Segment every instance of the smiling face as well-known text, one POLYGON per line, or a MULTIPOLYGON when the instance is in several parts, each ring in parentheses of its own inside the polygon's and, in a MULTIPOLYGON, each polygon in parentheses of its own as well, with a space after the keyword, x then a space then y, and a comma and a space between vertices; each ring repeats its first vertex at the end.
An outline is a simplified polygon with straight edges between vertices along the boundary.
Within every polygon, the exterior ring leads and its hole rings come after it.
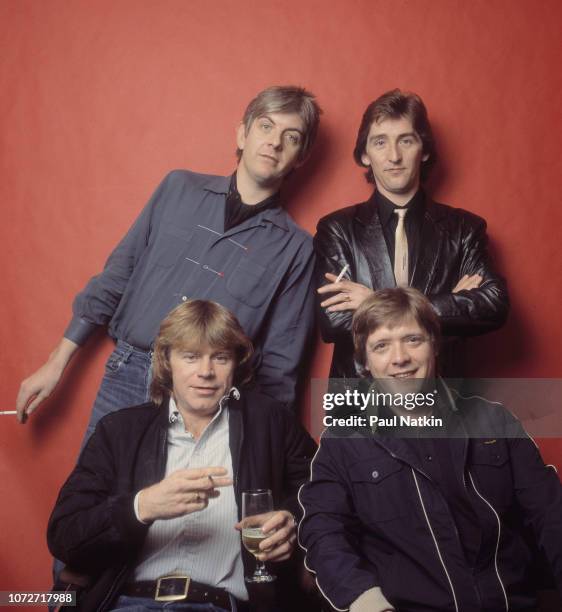
POLYGON ((217 412, 220 399, 227 394, 232 386, 235 365, 235 359, 232 351, 215 349, 205 344, 199 347, 191 349, 172 349, 169 357, 172 379, 173 396, 180 412, 186 422, 193 418, 211 418, 217 412))
POLYGON ((303 143, 304 125, 300 116, 296 113, 270 113, 253 120, 247 133, 243 124, 239 126, 237 133, 237 144, 242 153, 237 171, 242 180, 249 181, 258 188, 277 189, 286 175, 294 168, 299 165, 299 156, 303 143))
POLYGON ((421 139, 414 129, 411 119, 405 115, 397 119, 389 118, 373 123, 370 128, 364 153, 360 159, 365 166, 371 166, 378 191, 397 205, 401 206, 407 204, 419 188, 421 162, 427 160, 429 156, 423 153, 423 147, 421 139))
POLYGON ((385 389, 394 392, 399 392, 419 390, 425 380, 433 378, 435 374, 435 364, 436 354, 433 340, 427 332, 422 329, 414 317, 408 316, 391 327, 385 326, 379 327, 368 336, 366 344, 366 353, 367 367, 374 379, 380 382, 385 389))

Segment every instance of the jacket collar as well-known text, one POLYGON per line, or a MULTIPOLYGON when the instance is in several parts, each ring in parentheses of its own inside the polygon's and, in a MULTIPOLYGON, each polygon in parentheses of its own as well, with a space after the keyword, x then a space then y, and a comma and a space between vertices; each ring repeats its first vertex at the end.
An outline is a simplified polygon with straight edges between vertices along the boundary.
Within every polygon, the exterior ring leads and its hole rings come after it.
MULTIPOLYGON (((451 450, 464 467, 465 466, 468 441, 457 405, 454 396, 442 378, 438 378, 436 382, 440 406, 438 415, 444 418, 445 425, 452 437, 463 437, 463 445, 452 445, 451 450)), ((384 449, 394 457, 403 461, 420 472, 427 476, 420 461, 419 457, 414 451, 408 439, 390 435, 380 435, 376 432, 373 436, 373 442, 384 449)), ((443 437, 438 439, 446 441, 447 437, 443 437)))

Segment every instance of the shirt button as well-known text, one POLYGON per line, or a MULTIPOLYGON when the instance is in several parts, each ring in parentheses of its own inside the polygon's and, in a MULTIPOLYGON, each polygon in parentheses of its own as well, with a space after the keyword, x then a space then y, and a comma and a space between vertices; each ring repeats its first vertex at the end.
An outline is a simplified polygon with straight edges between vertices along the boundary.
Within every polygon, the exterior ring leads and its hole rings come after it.
POLYGON ((427 455, 426 458, 427 461, 432 461, 432 455, 427 455))
POLYGON ((185 296, 182 296, 181 298, 183 302, 187 301, 188 297, 187 299, 187 296, 183 295, 185 296))
POLYGON ((372 473, 372 477, 373 479, 377 479, 379 476, 379 472, 376 470, 375 469, 372 473))

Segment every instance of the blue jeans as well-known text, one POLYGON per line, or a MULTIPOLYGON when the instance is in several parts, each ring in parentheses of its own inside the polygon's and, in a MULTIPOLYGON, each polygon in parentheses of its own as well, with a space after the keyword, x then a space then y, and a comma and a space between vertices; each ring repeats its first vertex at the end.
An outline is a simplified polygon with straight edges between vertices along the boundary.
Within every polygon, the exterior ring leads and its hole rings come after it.
POLYGON ((109 357, 106 363, 104 376, 94 403, 89 423, 83 439, 81 449, 83 447, 93 432, 98 421, 104 416, 119 409, 148 402, 151 377, 151 353, 139 350, 123 341, 118 341, 115 349, 109 357))
MULTIPOLYGON (((138 612, 157 611, 164 610, 172 612, 200 612, 204 611, 211 612, 228 612, 223 608, 216 607, 212 604, 190 603, 181 601, 179 602, 159 602, 152 599, 136 597, 120 596, 110 612, 138 612)), ((232 612, 236 612, 236 606, 234 597, 230 596, 232 612)))

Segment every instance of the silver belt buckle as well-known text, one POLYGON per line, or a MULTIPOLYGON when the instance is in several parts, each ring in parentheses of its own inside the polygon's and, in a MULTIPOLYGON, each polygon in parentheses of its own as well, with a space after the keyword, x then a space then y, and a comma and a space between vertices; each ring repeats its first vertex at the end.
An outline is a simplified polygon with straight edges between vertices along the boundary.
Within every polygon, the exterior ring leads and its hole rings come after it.
POLYGON ((190 581, 190 576, 186 575, 178 575, 174 576, 165 576, 158 579, 157 581, 154 599, 157 601, 165 602, 185 600, 187 597, 190 581), (165 582, 171 580, 184 580, 183 591, 184 592, 171 594, 160 594, 160 589, 165 590, 166 586, 165 582))

